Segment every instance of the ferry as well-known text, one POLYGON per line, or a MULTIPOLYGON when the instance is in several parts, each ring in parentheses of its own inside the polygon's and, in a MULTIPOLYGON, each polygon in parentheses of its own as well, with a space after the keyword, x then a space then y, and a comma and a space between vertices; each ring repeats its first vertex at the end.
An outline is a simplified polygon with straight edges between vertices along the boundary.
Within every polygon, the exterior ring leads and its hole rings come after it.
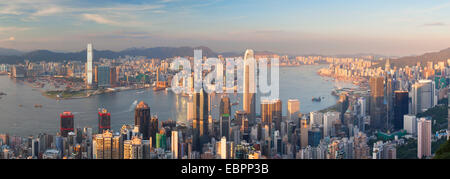
POLYGON ((312 101, 315 102, 321 102, 322 98, 321 97, 315 98, 313 96, 312 101))

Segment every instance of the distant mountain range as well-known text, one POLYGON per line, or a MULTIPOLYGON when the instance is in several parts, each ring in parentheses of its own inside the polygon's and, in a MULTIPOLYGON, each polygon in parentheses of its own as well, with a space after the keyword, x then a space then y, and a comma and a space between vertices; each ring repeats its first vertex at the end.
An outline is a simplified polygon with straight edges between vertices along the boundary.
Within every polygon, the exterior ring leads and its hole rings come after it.
MULTIPOLYGON (((422 65, 424 65, 429 61, 436 63, 440 61, 447 61, 450 57, 450 48, 448 48, 438 52, 434 52, 426 53, 422 55, 418 56, 411 56, 403 57, 395 59, 390 59, 390 62, 391 66, 403 67, 407 65, 409 66, 413 66, 417 64, 417 62, 421 62, 422 65)), ((383 66, 385 64, 386 60, 381 60, 383 61, 380 61, 379 65, 383 66)))
POLYGON ((0 56, 15 56, 24 54, 25 53, 14 49, 0 48, 0 56))
MULTIPOLYGON (((107 58, 111 59, 120 57, 131 56, 145 56, 149 58, 160 58, 158 59, 170 58, 176 56, 193 56, 194 49, 203 49, 203 55, 209 57, 216 57, 220 55, 227 57, 243 56, 245 52, 226 52, 218 53, 205 46, 201 46, 199 47, 165 47, 143 48, 131 48, 120 51, 102 50, 94 50, 94 60, 97 60, 101 58, 107 58)), ((47 50, 38 50, 30 52, 24 52, 12 49, 0 48, 0 63, 14 64, 24 62, 24 60, 28 60, 36 62, 39 61, 53 61, 57 62, 68 61, 86 61, 86 50, 75 52, 55 52, 47 50)), ((418 62, 424 63, 427 61, 431 61, 436 62, 450 59, 450 48, 436 52, 428 53, 418 56, 411 56, 398 58, 390 60, 392 66, 397 66, 401 67, 407 65, 414 65, 418 62)), ((277 54, 281 55, 280 53, 265 51, 255 51, 255 54, 277 54)), ((380 61, 379 65, 385 65, 385 60, 380 61)), ((371 54, 356 54, 359 56, 369 55, 371 54)), ((353 55, 345 57, 352 57, 353 55)))
MULTIPOLYGON (((97 60, 101 58, 115 58, 129 56, 145 56, 149 58, 158 58, 162 59, 177 56, 193 56, 194 52, 194 49, 202 49, 204 56, 211 57, 216 57, 221 54, 225 56, 237 56, 240 54, 231 52, 222 53, 218 53, 213 51, 207 47, 201 46, 199 47, 166 47, 144 48, 131 48, 116 52, 109 50, 94 50, 94 60, 97 60)), ((36 61, 53 61, 57 62, 66 61, 86 61, 86 50, 81 51, 77 52, 54 52, 47 50, 38 50, 30 52, 24 53, 19 53, 18 50, 15 54, 13 50, 8 49, 0 52, 0 63, 15 64, 19 62, 23 62, 25 60, 36 61)))

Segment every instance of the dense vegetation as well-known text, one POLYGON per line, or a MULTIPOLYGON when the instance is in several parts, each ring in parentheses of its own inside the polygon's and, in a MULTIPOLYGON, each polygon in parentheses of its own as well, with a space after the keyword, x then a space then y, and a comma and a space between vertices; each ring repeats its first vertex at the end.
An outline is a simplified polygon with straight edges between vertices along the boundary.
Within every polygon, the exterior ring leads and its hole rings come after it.
POLYGON ((444 144, 443 143, 437 151, 436 150, 436 155, 435 155, 434 159, 450 159, 450 140, 447 140, 444 144))
MULTIPOLYGON (((423 113, 419 113, 417 116, 418 118, 423 117, 432 117, 433 122, 432 131, 434 133, 437 131, 448 128, 447 127, 448 121, 448 113, 447 100, 441 100, 439 103, 440 105, 430 109, 423 113)), ((406 141, 406 144, 397 147, 397 158, 400 159, 417 159, 417 140, 415 139, 410 139, 406 141)), ((432 153, 437 153, 438 150, 441 145, 444 146, 444 142, 448 145, 448 142, 446 143, 446 138, 442 138, 442 139, 432 143, 432 153)), ((447 151, 444 149, 442 149, 442 151, 447 151)))
POLYGON ((425 117, 429 116, 432 117, 433 122, 432 131, 433 133, 442 129, 446 129, 448 124, 448 109, 447 105, 443 104, 444 105, 439 105, 426 111, 427 112, 417 114, 418 119, 419 118, 421 117, 425 117))
MULTIPOLYGON (((408 141, 406 141, 406 144, 398 146, 397 149, 397 159, 417 159, 417 140, 415 139, 408 139, 408 141)), ((442 145, 447 142, 446 138, 442 138, 442 139, 432 142, 432 144, 431 148, 432 154, 436 152, 436 154, 441 145, 442 145)))

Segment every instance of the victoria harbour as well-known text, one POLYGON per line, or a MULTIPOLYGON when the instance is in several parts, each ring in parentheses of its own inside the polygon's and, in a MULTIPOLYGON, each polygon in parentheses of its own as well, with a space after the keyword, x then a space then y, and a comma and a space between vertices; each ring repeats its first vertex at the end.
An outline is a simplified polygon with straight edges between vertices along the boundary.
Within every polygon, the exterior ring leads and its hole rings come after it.
MULTIPOLYGON (((48 98, 42 95, 40 91, 25 84, 23 81, 12 79, 7 76, 0 76, 0 91, 8 94, 0 99, 0 131, 15 135, 23 136, 34 135, 40 133, 56 133, 59 128, 59 114, 63 111, 72 111, 75 116, 75 126, 80 128, 88 126, 97 126, 97 118, 98 108, 107 108, 111 113, 111 128, 118 130, 122 125, 133 123, 134 113, 134 109, 139 101, 144 101, 149 104, 152 114, 158 115, 159 119, 163 121, 170 119, 185 122, 186 120, 187 103, 188 97, 177 95, 170 91, 154 91, 151 89, 145 89, 124 91, 110 94, 103 94, 81 99, 57 100, 48 98), (43 108, 35 108, 34 104, 40 104, 43 108)), ((335 104, 337 100, 331 93, 335 86, 344 87, 353 87, 353 84, 341 82, 330 82, 332 78, 325 78, 316 74, 319 69, 324 67, 324 65, 307 65, 309 66, 289 67, 280 67, 280 98, 283 102, 293 98, 301 100, 301 113, 307 113, 323 109, 335 104), (311 97, 325 97, 321 102, 312 102, 311 97)), ((212 96, 211 111, 213 118, 217 119, 218 115, 218 110, 216 106, 220 101, 220 93, 212 96)), ((233 101, 239 101, 241 94, 230 94, 229 96, 233 101)), ((242 103, 233 107, 233 112, 241 108, 242 103)), ((287 104, 283 104, 284 111, 286 111, 287 104)), ((257 112, 261 106, 257 105, 257 112)))

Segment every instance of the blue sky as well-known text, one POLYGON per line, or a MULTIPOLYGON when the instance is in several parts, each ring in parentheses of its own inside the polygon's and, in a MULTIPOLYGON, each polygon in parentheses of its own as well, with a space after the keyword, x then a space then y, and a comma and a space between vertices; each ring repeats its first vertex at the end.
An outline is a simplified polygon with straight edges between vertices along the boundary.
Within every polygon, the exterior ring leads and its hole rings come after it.
POLYGON ((307 54, 312 53, 329 54, 374 53, 390 55, 407 55, 439 50, 450 47, 450 1, 438 0, 238 0, 157 0, 149 1, 133 0, 129 1, 119 0, 12 0, 0 2, 0 47, 24 50, 46 49, 58 51, 68 51, 81 50, 89 42, 93 42, 96 49, 120 50, 131 47, 182 46, 207 46, 216 51, 244 51, 245 47, 259 50, 268 50, 293 54, 307 54))

